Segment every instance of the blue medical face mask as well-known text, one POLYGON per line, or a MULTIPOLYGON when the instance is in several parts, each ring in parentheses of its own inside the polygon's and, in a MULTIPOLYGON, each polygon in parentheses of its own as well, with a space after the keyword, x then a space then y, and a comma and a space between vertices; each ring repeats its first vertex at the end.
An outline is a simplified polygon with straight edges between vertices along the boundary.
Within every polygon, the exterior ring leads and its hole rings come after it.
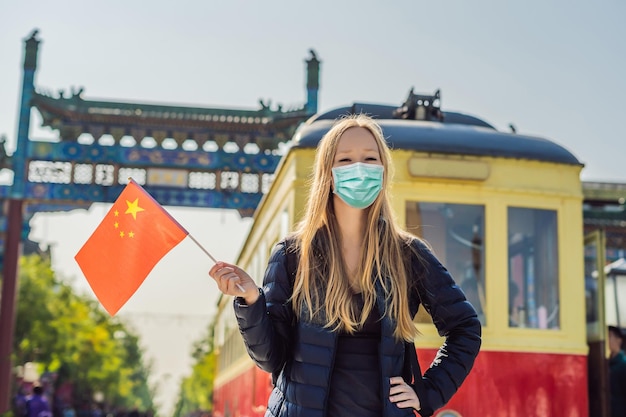
POLYGON ((338 195, 343 201, 354 208, 363 209, 370 206, 376 199, 382 188, 384 167, 381 165, 377 165, 358 162, 348 165, 332 168, 334 183, 334 194, 338 195))

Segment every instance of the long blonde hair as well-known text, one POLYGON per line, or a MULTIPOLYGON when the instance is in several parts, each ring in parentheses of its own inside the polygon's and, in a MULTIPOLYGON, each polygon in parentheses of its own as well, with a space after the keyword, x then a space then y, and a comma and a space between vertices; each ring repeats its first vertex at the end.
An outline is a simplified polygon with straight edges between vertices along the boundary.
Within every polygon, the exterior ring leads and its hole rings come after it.
POLYGON ((397 224, 392 212, 388 190, 392 175, 393 167, 390 150, 385 140, 380 126, 369 116, 359 114, 342 118, 327 132, 318 144, 306 211, 294 234, 296 244, 300 253, 298 271, 295 278, 292 302, 295 313, 312 321, 321 322, 328 328, 354 333, 364 322, 375 305, 376 299, 375 283, 379 282, 385 293, 384 314, 390 317, 396 324, 394 335, 396 339, 413 340, 417 332, 410 315, 408 303, 408 291, 409 263, 406 256, 411 241, 414 237, 403 231, 397 224), (367 215, 365 235, 357 277, 364 301, 360 315, 352 302, 352 292, 346 276, 346 269, 342 257, 339 227, 334 212, 332 193, 332 168, 339 140, 345 131, 354 127, 366 128, 373 136, 377 144, 384 170, 382 190, 372 205, 366 209, 367 215), (323 248, 324 256, 314 248, 323 248))

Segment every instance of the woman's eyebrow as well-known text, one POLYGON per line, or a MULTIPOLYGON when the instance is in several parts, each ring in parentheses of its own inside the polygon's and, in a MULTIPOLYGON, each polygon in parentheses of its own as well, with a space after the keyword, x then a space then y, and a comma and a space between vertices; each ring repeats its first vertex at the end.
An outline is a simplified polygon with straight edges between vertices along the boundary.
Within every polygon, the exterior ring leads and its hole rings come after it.
MULTIPOLYGON (((337 155, 342 154, 351 153, 357 151, 356 149, 350 149, 346 150, 341 150, 343 151, 338 150, 336 153, 337 155)), ((378 153, 378 149, 376 148, 364 148, 360 150, 362 151, 369 152, 374 152, 378 153)))

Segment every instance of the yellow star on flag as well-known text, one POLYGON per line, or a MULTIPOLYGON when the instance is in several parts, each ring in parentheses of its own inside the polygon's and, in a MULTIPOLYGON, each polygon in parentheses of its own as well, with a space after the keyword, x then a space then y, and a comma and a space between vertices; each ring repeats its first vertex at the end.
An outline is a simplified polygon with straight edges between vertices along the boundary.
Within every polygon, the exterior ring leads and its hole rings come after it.
POLYGON ((125 213, 126 214, 132 214, 133 217, 136 221, 136 216, 138 212, 144 211, 144 209, 138 206, 138 198, 137 198, 131 203, 130 201, 126 200, 128 207, 125 213))

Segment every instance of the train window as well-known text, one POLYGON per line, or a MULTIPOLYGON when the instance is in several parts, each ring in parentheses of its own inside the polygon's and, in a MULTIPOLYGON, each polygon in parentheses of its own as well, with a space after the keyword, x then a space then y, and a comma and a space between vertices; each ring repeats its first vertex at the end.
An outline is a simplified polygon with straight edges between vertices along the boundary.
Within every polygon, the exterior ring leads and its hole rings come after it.
MULTIPOLYGON (((436 255, 449 271, 477 311, 482 324, 486 326, 485 309, 485 275, 484 226, 484 206, 480 205, 414 202, 408 201, 406 205, 406 226, 408 231, 422 238, 428 242, 436 255)), ((416 322, 429 322, 430 318, 425 312, 419 311, 416 322)))
POLYGON ((606 312, 606 323, 621 327, 626 326, 626 311, 624 303, 626 292, 626 261, 623 257, 605 267, 606 279, 606 290, 605 294, 606 312))
POLYGON ((544 329, 558 329, 560 325, 559 320, 558 256, 557 219, 556 211, 549 210, 509 207, 508 212, 509 320, 510 327, 524 327, 544 329))
MULTIPOLYGON (((600 298, 598 291, 598 281, 600 278, 598 275, 598 266, 604 264, 599 247, 601 243, 600 232, 597 231, 585 236, 584 268, 585 272, 585 300, 586 312, 587 334, 588 340, 593 341, 597 341, 604 340, 604 319, 600 313, 604 306, 600 298)), ((601 286, 605 285, 605 280, 603 276, 600 281, 601 286)))

